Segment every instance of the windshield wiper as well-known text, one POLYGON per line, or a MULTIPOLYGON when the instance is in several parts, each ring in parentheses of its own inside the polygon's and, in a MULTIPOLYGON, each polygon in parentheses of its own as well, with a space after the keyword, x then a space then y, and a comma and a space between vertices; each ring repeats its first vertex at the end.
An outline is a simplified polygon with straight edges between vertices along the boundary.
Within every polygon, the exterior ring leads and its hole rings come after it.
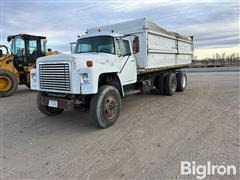
POLYGON ((104 53, 113 54, 115 53, 111 53, 106 51, 85 51, 83 52, 76 52, 79 53, 88 53, 92 52, 99 53, 104 53))
POLYGON ((85 53, 94 52, 98 53, 98 51, 84 51, 82 52, 76 52, 79 53, 85 53))

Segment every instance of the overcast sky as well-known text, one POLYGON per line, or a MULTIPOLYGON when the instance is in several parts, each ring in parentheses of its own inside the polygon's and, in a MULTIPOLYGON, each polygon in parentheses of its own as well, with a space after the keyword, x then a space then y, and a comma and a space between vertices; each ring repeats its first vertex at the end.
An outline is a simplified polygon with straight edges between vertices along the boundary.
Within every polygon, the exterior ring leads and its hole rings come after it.
POLYGON ((64 1, 30 0, 24 1, 20 0, 16 1, 6 0, 2 0, 1 7, 1 42, 6 43, 7 34, 28 33, 39 35, 46 35, 48 38, 48 46, 56 50, 63 52, 69 51, 70 47, 69 42, 75 41, 77 36, 83 34, 87 28, 115 23, 145 17, 153 20, 162 27, 168 30, 175 31, 187 35, 193 35, 195 42, 195 49, 200 50, 204 49, 237 47, 239 44, 239 4, 238 0, 212 0, 192 1, 186 0, 182 1, 170 0, 124 0, 107 0, 103 1, 97 0, 85 0, 81 1, 76 0, 64 1))

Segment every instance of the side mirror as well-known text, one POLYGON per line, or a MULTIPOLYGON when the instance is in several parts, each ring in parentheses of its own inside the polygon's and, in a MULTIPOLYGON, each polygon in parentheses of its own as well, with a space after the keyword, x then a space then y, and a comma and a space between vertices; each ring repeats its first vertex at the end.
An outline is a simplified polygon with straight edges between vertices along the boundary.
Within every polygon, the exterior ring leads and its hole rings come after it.
POLYGON ((77 42, 71 42, 70 45, 71 50, 71 54, 74 54, 75 53, 76 43, 77 42))
POLYGON ((140 37, 136 36, 133 41, 133 53, 135 54, 139 52, 139 38, 140 37))

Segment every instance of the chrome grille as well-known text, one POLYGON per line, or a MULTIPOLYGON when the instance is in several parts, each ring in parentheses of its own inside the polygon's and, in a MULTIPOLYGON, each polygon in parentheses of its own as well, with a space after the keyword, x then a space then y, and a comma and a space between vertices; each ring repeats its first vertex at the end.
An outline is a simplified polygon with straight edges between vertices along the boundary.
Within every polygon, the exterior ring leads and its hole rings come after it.
POLYGON ((69 64, 67 63, 60 63, 56 64, 52 63, 49 63, 45 64, 39 64, 39 70, 40 84, 40 88, 42 89, 51 90, 70 91, 70 77, 69 64))

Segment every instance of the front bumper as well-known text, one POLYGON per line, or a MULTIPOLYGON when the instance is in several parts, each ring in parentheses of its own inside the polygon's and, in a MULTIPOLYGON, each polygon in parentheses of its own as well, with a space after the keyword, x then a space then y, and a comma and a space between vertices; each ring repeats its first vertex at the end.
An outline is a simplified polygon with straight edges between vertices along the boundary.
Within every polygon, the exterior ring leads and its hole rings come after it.
POLYGON ((75 104, 74 100, 70 100, 59 98, 52 97, 46 96, 41 96, 40 99, 41 105, 45 106, 49 106, 49 102, 50 100, 57 101, 57 108, 71 110, 75 109, 74 108, 74 104, 75 104))

